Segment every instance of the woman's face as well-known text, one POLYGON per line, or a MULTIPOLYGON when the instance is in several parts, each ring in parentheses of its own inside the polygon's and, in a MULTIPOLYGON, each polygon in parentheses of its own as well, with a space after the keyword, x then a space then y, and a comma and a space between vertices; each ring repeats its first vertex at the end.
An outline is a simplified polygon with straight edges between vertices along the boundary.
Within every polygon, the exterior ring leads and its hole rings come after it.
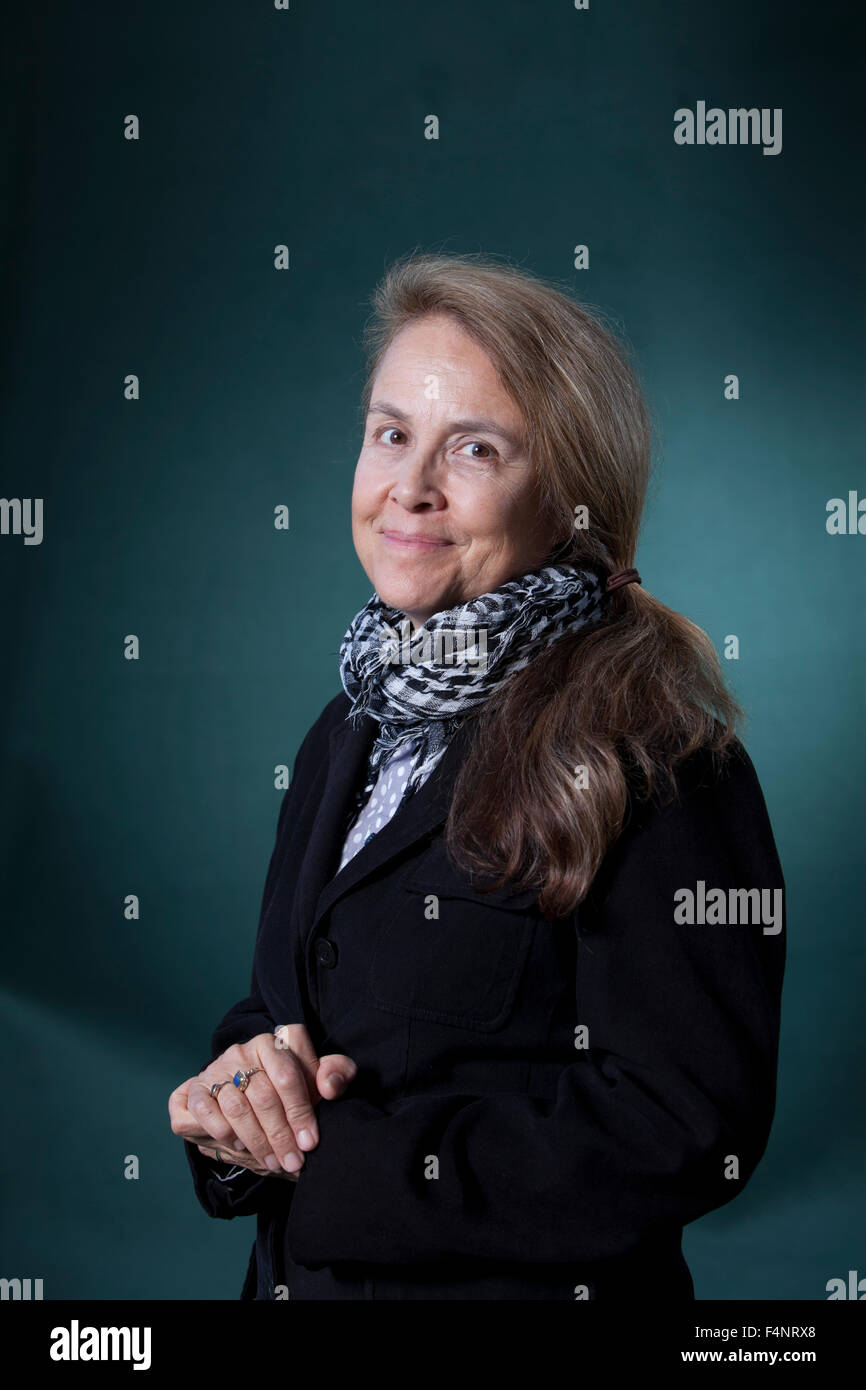
POLYGON ((551 549, 551 537, 540 516, 528 458, 521 412, 505 391, 487 354, 449 317, 437 313, 414 322, 399 333, 383 357, 373 385, 363 444, 356 468, 352 501, 353 538, 358 556, 380 599, 409 616, 416 628, 434 614, 489 591, 541 564, 551 549))

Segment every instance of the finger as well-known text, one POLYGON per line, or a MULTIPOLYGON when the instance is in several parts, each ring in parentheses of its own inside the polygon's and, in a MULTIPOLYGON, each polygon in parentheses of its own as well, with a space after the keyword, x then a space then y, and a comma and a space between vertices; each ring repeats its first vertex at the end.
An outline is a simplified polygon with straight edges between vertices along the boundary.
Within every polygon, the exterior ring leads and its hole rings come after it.
POLYGON ((316 1080, 317 1089, 324 1099, 336 1099, 342 1094, 357 1074, 357 1064, 345 1054, 329 1054, 320 1059, 316 1080))
MULTIPOLYGON (((216 1142, 211 1135, 204 1131, 197 1130, 182 1136, 189 1142, 198 1146, 213 1146, 216 1142)), ((242 1147, 239 1149, 232 1148, 229 1155, 232 1159, 237 1154, 241 1154, 246 1151, 242 1147)))
MULTIPOLYGON (((275 1052, 294 1056, 302 1068, 307 1084, 307 1091, 310 1101, 310 1111, 305 1113, 303 1107, 296 1117, 298 1123, 293 1123, 293 1132, 297 1139, 304 1132, 304 1139, 298 1143, 301 1149, 311 1149, 318 1141, 318 1127, 315 1120, 314 1107, 318 1103, 319 1095, 316 1080, 319 1060, 309 1032, 304 1025, 279 1025, 274 1031, 273 1040, 275 1052)), ((269 1073, 278 1084, 280 1078, 277 1067, 268 1067, 269 1073)))
POLYGON ((292 1025, 281 1025, 274 1030, 274 1046, 277 1051, 290 1052, 300 1061, 311 1084, 314 1083, 319 1060, 308 1031, 304 1025, 296 1024, 292 1025))
POLYGON ((290 1058, 281 1060, 279 1066, 269 1060, 269 1065, 273 1065, 281 1090, 277 1089, 268 1071, 263 1069, 251 1078, 244 1096, 252 1110, 269 1146, 268 1161, 272 1169, 281 1165, 287 1171, 298 1171, 302 1165, 304 1148, 312 1147, 310 1136, 311 1123, 307 1117, 312 1114, 307 1079, 299 1063, 290 1058), (286 1092, 289 1088, 300 1097, 296 1107, 290 1106, 287 1114, 286 1092), (287 1081, 284 1074, 285 1066, 294 1066, 295 1080, 287 1081))
POLYGON ((259 1176, 270 1176, 270 1170, 265 1166, 261 1164, 248 1153, 238 1154, 231 1152, 227 1153, 214 1147, 213 1140, 196 1146, 199 1152, 205 1156, 227 1165, 243 1168, 259 1176))
POLYGON ((189 1118, 187 1108, 187 1089, 190 1082, 186 1082, 171 1093, 168 1103, 168 1108, 172 1132, 179 1135, 183 1132, 184 1126, 189 1127, 189 1118))
MULTIPOLYGON (((275 1045, 260 1048, 260 1057, 282 1112, 270 1109, 274 1100, 263 1086, 250 1098, 272 1143, 275 1152, 282 1159, 294 1153, 300 1155, 318 1144, 319 1134, 314 1112, 315 1070, 308 1074, 305 1063, 293 1053, 275 1045)), ((304 1056, 308 1059, 316 1055, 310 1048, 304 1048, 304 1056)), ((297 1171, 293 1164, 287 1171, 297 1171)))
MULTIPOLYGON (((293 1135, 283 1142, 279 1153, 273 1149, 257 1113, 259 1107, 264 1115, 272 1116, 281 1109, 281 1103, 276 1095, 264 1069, 259 1069, 249 1080, 243 1092, 234 1085, 225 1086, 219 1092, 217 1100, 223 1115, 239 1140, 250 1154, 272 1172, 279 1171, 280 1163, 290 1171, 299 1169, 303 1161, 296 1148, 293 1135)), ((281 1121, 285 1129, 285 1115, 281 1121)))
POLYGON ((195 1135, 203 1133, 229 1149, 242 1147, 242 1142, 233 1130, 215 1098, 211 1096, 209 1083, 199 1077, 191 1079, 187 1086, 185 1115, 179 1116, 180 1125, 173 1124, 174 1132, 190 1139, 195 1135))

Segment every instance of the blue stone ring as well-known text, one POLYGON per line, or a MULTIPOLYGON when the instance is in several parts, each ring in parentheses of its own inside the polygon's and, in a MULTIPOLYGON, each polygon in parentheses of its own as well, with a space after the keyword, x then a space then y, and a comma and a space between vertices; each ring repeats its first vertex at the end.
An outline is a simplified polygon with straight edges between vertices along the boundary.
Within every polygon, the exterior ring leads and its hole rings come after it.
POLYGON ((247 1088, 250 1077, 262 1069, 255 1067, 243 1071, 240 1070, 236 1072, 232 1079, 233 1084, 243 1093, 247 1088))

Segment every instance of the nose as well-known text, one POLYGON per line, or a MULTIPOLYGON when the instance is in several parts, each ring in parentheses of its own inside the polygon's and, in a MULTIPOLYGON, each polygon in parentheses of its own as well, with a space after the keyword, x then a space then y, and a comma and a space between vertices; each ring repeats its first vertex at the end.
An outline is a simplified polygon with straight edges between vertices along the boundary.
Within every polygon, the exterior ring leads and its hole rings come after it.
POLYGON ((436 455, 434 451, 418 447, 405 450, 395 464, 395 470, 389 496, 406 510, 413 511, 423 509, 437 510, 445 505, 445 500, 437 481, 436 455))

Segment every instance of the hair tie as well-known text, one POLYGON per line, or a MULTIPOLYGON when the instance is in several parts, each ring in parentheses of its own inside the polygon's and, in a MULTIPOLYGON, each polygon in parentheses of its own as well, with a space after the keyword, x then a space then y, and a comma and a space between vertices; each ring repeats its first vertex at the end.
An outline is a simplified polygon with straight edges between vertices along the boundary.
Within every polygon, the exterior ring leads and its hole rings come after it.
POLYGON ((609 592, 632 582, 642 583, 641 578, 636 568, 630 568, 618 572, 608 577, 605 587, 606 591, 609 592))

